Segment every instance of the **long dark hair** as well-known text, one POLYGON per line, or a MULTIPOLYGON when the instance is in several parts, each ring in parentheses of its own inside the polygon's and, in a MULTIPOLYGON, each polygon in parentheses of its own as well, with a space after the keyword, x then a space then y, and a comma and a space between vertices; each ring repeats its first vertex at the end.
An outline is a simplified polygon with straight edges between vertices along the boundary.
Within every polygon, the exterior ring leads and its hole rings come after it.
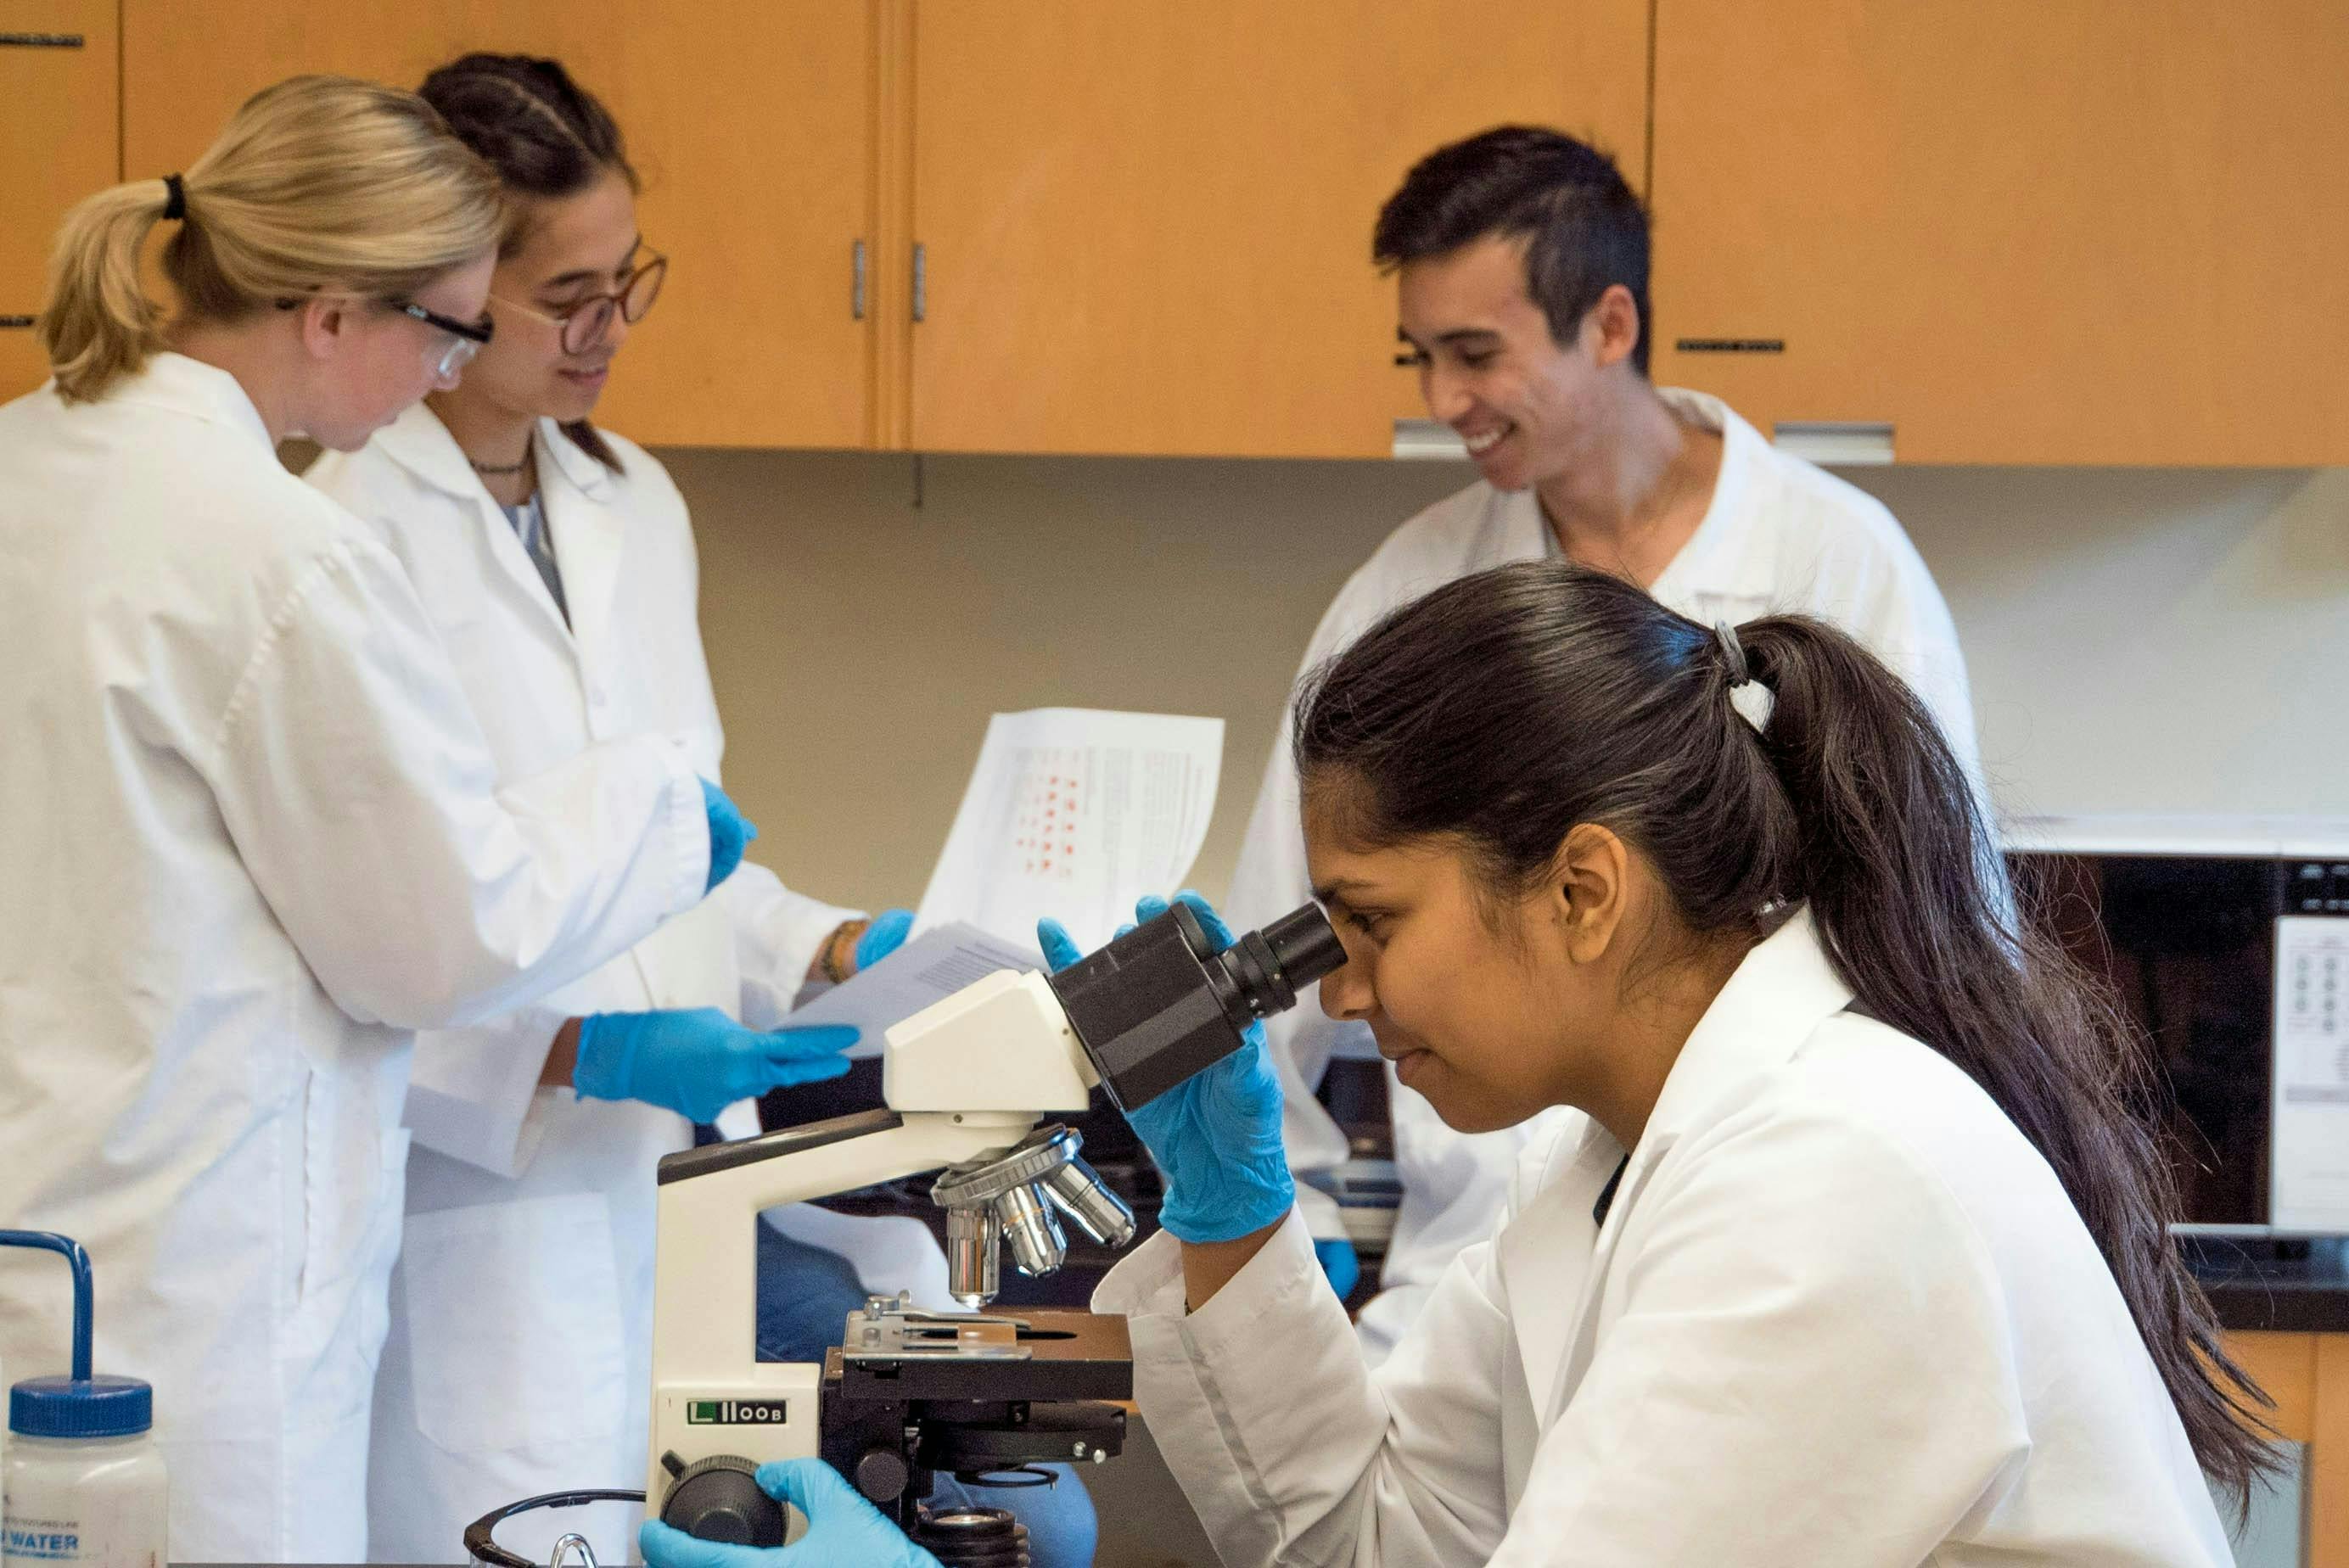
POLYGON ((1968 779, 1922 702, 1852 638, 1806 615, 1770 615, 1735 628, 1751 674, 1775 694, 1775 711, 1760 735, 1730 705, 1731 655, 1723 639, 1621 580, 1562 562, 1507 565, 1453 582, 1392 614, 1309 677, 1297 706, 1293 744, 1304 789, 1339 805, 1350 839, 1377 846, 1444 834, 1465 846, 1484 883, 1516 893, 1534 887, 1574 824, 1605 824, 1650 861, 1690 932, 1758 940, 1805 900, 1836 970, 1868 1012, 1938 1050, 1973 1078, 2050 1163, 2108 1264, 2204 1469, 2241 1498, 2274 1460, 2252 1408, 2272 1403, 2225 1354, 2213 1314, 2165 1228, 2177 1205, 2172 1178, 2142 1114, 2147 1058, 2127 1022, 2087 975, 2014 914, 1968 779))
MULTIPOLYGON (((619 173, 634 191, 641 187, 616 123, 598 99, 578 85, 558 61, 525 56, 471 53, 430 73, 418 93, 440 114, 456 136, 493 168, 507 191, 537 199, 560 199, 585 191, 608 173, 619 173)), ((565 436, 610 470, 624 471, 616 452, 588 420, 564 424, 565 436)), ((507 232, 502 253, 511 255, 526 233, 526 210, 507 232)))

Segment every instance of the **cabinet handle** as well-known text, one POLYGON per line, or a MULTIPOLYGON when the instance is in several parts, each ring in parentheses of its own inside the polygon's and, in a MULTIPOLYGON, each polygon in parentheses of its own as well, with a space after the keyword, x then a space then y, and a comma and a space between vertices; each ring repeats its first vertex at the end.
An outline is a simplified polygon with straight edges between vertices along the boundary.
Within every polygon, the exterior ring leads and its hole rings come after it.
POLYGON ((1774 445, 1812 462, 1826 465, 1848 466, 1892 464, 1896 459, 1896 426, 1890 421, 1781 421, 1774 423, 1774 445))
POLYGON ((852 257, 852 318, 860 322, 865 318, 867 270, 866 243, 863 239, 854 241, 852 257))
POLYGON ((913 246, 912 262, 911 317, 915 323, 925 322, 926 315, 926 248, 923 243, 917 242, 913 246))
POLYGON ((30 329, 36 325, 36 317, 32 315, 0 314, 0 329, 30 329))
POLYGON ((78 34, 9 31, 0 33, 0 47, 16 47, 79 49, 85 46, 85 36, 78 34))

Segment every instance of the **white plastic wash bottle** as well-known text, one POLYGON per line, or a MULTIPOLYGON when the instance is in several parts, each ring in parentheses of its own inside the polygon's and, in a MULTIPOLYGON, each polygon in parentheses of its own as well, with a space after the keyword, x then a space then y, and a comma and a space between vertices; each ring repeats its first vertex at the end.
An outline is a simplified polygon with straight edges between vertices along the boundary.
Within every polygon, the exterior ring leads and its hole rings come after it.
POLYGON ((19 1381, 10 1389, 8 1445, 0 1464, 0 1562, 6 1568, 57 1568, 64 1563, 103 1568, 165 1568, 168 1487, 165 1463, 151 1437, 151 1387, 141 1379, 92 1376, 92 1288, 88 1255, 78 1243, 54 1233, 0 1230, 0 1245, 36 1247, 62 1253, 74 1270, 72 1376, 31 1377, 19 1381))

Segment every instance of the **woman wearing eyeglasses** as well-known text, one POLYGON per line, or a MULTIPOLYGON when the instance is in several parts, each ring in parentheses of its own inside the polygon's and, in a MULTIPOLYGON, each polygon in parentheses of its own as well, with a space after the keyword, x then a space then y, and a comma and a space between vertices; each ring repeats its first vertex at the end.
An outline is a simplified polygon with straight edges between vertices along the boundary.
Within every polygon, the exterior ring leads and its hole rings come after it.
MULTIPOLYGON (((623 1093, 599 1059, 639 1038, 686 1037, 722 1061, 726 1046, 779 1024, 805 980, 843 978, 895 946, 907 918, 874 922, 791 892, 766 869, 748 862, 721 895, 591 976, 510 1016, 422 1040, 411 1094, 409 1239, 395 1281, 371 1460, 372 1538, 378 1559, 429 1561, 454 1547, 465 1522, 515 1499, 584 1487, 640 1487, 646 1466, 654 1231, 652 1168, 731 1096, 623 1093)), ((488 290, 495 334, 458 386, 440 388, 357 452, 328 456, 307 477, 374 526, 408 567, 510 772, 534 772, 610 736, 646 731, 682 734, 713 779, 724 743, 698 629, 696 552, 686 506, 657 459, 589 421, 616 360, 657 300, 667 264, 639 233, 634 175, 619 127, 554 60, 476 53, 432 72, 419 92, 502 177, 512 216, 488 290)), ((817 1357, 871 1286, 946 1302, 942 1256, 919 1223, 789 1210, 761 1227, 761 1349, 817 1357)), ((607 1562, 630 1553, 635 1520, 610 1507, 523 1515, 500 1538, 533 1558, 577 1528, 607 1562)), ((1061 1487, 1059 1511, 1086 1509, 1081 1487, 1061 1487)), ((1030 1522, 1040 1541, 1069 1533, 1030 1522)))
MULTIPOLYGON (((505 206, 497 178, 413 95, 337 77, 302 77, 255 96, 187 172, 115 187, 80 203, 61 228, 39 330, 55 377, 0 412, 0 1223, 67 1233, 87 1245, 98 1284, 101 1367, 151 1382, 154 1430, 171 1470, 169 1540, 175 1560, 345 1562, 365 1557, 365 1464, 387 1284, 399 1237, 407 1137, 399 1115, 412 1032, 510 1008, 607 960, 699 902, 739 857, 742 824, 673 739, 619 738, 530 779, 502 772, 407 574, 353 517, 285 471, 274 448, 291 435, 356 448, 490 341, 486 299, 505 206), (142 289, 142 253, 160 229, 169 314, 142 289)), ((14 1373, 50 1370, 67 1329, 66 1305, 47 1271, 0 1264, 0 1355, 14 1373)))

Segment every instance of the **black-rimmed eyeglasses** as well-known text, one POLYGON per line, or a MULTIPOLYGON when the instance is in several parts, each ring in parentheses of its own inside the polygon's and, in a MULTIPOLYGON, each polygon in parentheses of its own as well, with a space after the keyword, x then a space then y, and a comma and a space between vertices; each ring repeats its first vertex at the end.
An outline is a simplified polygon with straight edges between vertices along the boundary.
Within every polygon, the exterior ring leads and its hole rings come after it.
POLYGON ((412 301, 389 301, 390 309, 431 326, 448 336, 448 341, 427 354, 427 364, 436 380, 446 380, 458 375, 493 337, 495 322, 486 317, 476 323, 467 323, 429 309, 412 301))

